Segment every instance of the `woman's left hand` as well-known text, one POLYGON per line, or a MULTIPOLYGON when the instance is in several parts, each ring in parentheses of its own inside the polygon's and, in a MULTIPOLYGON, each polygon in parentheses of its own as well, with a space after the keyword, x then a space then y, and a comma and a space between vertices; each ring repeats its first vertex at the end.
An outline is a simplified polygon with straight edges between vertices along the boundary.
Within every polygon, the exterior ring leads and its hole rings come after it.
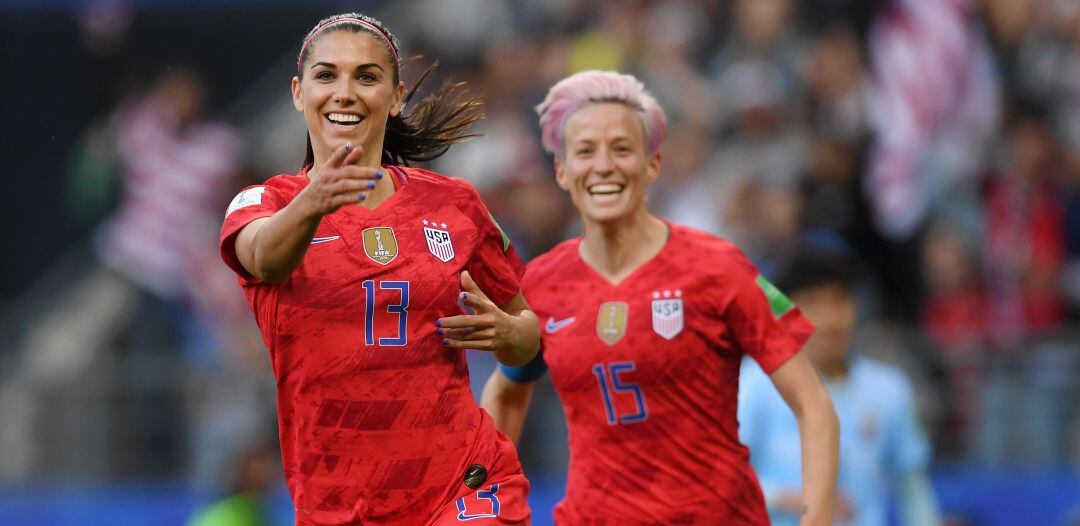
POLYGON ((436 321, 437 334, 441 336, 445 345, 457 349, 476 349, 495 353, 500 362, 510 365, 521 365, 530 361, 534 357, 539 344, 539 328, 536 316, 527 307, 512 314, 495 305, 477 285, 466 270, 460 276, 463 291, 459 298, 469 314, 446 317, 436 321))

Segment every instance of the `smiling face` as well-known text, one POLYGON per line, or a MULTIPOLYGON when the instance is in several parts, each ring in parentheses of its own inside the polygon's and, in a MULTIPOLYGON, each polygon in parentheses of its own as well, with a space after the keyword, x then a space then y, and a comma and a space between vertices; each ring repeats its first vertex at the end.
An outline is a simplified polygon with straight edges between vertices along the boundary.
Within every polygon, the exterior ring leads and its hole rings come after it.
POLYGON ((645 213, 644 204, 647 185, 654 183, 659 177, 660 155, 647 153, 645 132, 639 115, 628 106, 620 103, 596 103, 576 111, 566 120, 563 153, 555 163, 557 183, 569 193, 585 222, 608 223, 645 213))
POLYGON ((400 82, 395 82, 393 60, 385 44, 377 37, 366 32, 355 32, 343 29, 328 29, 310 44, 310 52, 302 65, 302 77, 294 77, 292 84, 293 101, 296 109, 304 115, 311 141, 316 164, 324 162, 335 149, 346 143, 363 145, 364 149, 361 165, 377 166, 380 161, 386 124, 389 117, 400 114, 404 87, 400 82))

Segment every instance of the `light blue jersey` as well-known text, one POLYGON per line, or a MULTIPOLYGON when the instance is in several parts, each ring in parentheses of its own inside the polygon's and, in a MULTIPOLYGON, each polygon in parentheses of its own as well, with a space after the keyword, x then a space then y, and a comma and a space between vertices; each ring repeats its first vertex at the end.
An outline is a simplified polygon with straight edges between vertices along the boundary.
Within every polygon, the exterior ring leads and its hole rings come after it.
MULTIPOLYGON (((930 448, 925 434, 916 420, 911 384, 897 368, 862 357, 854 359, 846 380, 825 382, 840 421, 840 456, 838 494, 846 498, 853 508, 852 526, 885 525, 888 496, 905 475, 925 469, 930 459, 930 448)), ((797 516, 780 512, 772 507, 776 495, 784 490, 801 492, 801 456, 798 426, 795 417, 769 379, 755 363, 744 361, 740 377, 739 407, 740 439, 751 451, 751 462, 764 491, 773 523, 778 526, 799 524, 797 516)))

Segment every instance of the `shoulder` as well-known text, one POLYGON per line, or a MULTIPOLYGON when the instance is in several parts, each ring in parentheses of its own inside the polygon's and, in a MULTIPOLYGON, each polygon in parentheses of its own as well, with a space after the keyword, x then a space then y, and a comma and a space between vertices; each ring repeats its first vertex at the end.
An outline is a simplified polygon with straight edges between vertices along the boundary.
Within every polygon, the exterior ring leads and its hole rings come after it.
POLYGON ((562 272, 565 268, 567 262, 572 261, 578 257, 578 247, 580 242, 580 238, 575 238, 561 242, 550 250, 532 259, 527 266, 526 276, 533 281, 540 281, 553 274, 562 272))
POLYGON ((577 257, 577 250, 580 239, 576 238, 561 243, 547 252, 535 258, 527 265, 525 273, 521 281, 521 289, 532 305, 539 308, 549 299, 566 293, 577 285, 579 274, 574 271, 573 263, 577 257))
POLYGON ((295 174, 282 174, 276 175, 268 179, 258 186, 262 186, 275 193, 282 196, 291 198, 306 186, 307 182, 305 171, 295 174))
POLYGON ((421 168, 396 166, 395 168, 401 171, 408 180, 408 184, 415 184, 420 186, 424 189, 433 192, 438 192, 443 199, 478 199, 479 195, 476 189, 465 179, 445 175, 421 168))
POLYGON ((678 241, 673 248, 687 256, 693 256, 702 261, 711 261, 712 265, 702 265, 703 269, 715 269, 722 272, 733 270, 755 270, 754 266, 740 248, 731 241, 691 227, 668 222, 671 229, 673 238, 678 241))

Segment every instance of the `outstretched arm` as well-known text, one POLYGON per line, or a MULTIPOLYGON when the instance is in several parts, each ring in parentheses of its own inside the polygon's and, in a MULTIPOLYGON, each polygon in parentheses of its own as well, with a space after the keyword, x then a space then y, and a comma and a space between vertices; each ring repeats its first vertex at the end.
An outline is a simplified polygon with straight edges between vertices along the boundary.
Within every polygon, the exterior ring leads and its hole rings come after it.
POLYGON ((500 367, 496 367, 493 373, 485 384, 481 398, 481 407, 487 411, 493 418, 495 426, 516 444, 519 440, 528 409, 530 405, 533 388, 533 382, 516 382, 507 377, 502 371, 500 367))
POLYGON ((798 422, 802 455, 803 503, 802 525, 829 525, 833 523, 839 450, 839 423, 830 398, 815 369, 803 353, 797 353, 770 375, 771 380, 794 414, 798 422))
POLYGON ((324 167, 315 173, 309 173, 311 181, 291 202, 272 216, 254 220, 242 229, 235 239, 235 252, 240 263, 247 272, 265 282, 272 283, 282 282, 300 265, 323 216, 330 213, 347 204, 354 204, 363 199, 362 193, 373 189, 376 176, 376 169, 353 165, 362 155, 362 147, 350 148, 346 145, 335 151, 324 167))
POLYGON ((437 319, 438 333, 443 336, 445 344, 455 349, 474 349, 492 352, 500 363, 512 367, 528 364, 536 356, 540 343, 539 321, 520 293, 505 305, 497 306, 480 290, 467 271, 463 271, 461 275, 462 303, 471 310, 470 314, 437 319))

